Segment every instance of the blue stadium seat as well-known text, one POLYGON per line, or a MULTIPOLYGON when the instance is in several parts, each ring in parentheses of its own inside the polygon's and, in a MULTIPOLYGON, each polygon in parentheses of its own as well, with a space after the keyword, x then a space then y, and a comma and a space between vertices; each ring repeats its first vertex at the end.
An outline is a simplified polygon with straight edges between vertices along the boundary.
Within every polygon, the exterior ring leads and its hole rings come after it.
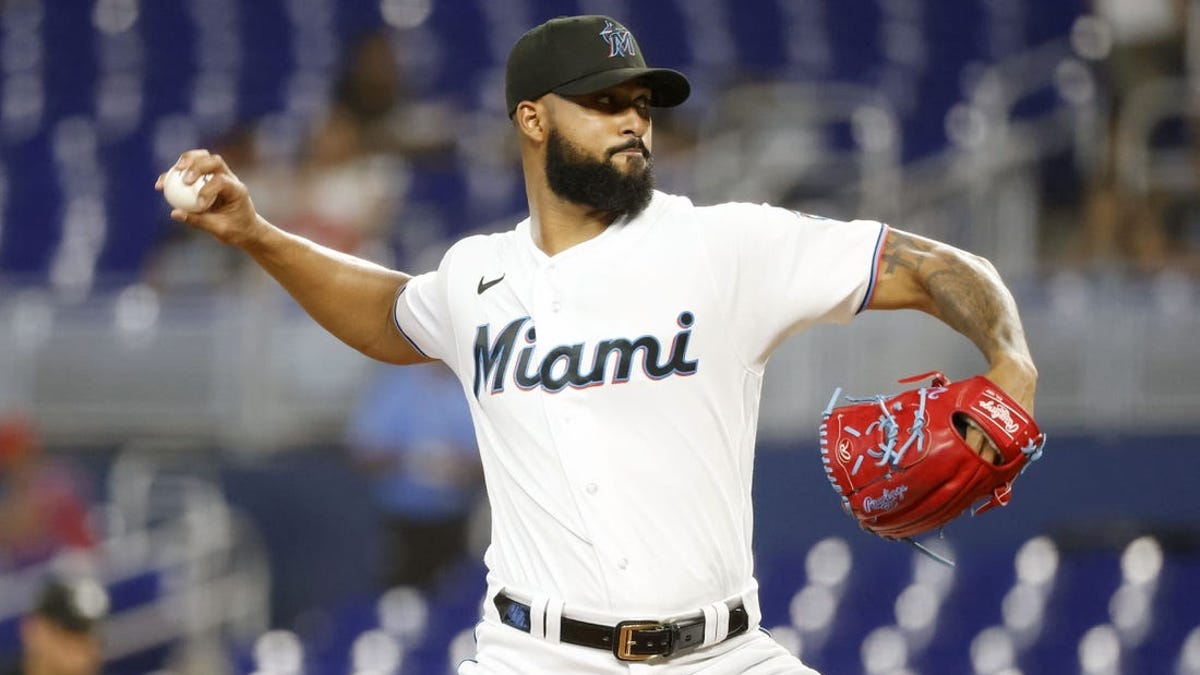
MULTIPOLYGON (((703 70, 691 73, 698 84, 695 106, 702 107, 714 65, 697 58, 705 48, 687 28, 695 12, 715 13, 700 24, 728 26, 736 68, 746 72, 882 86, 889 81, 907 87, 914 109, 901 109, 904 158, 911 161, 946 147, 943 122, 946 111, 964 95, 960 83, 965 69, 998 56, 986 38, 992 21, 1021 21, 1016 41, 1027 46, 1067 34, 1075 17, 1087 9, 1084 2, 997 4, 991 0, 922 4, 915 10, 896 0, 857 0, 845 3, 713 2, 685 6, 682 2, 632 3, 628 19, 657 64, 703 70), (879 43, 887 12, 918 12, 927 55, 923 64, 889 62, 879 43), (828 64, 797 62, 786 43, 800 19, 828 48, 828 64)), ((0 273, 44 284, 58 241, 63 202, 46 136, 55 123, 66 116, 95 114, 94 88, 102 61, 95 54, 106 38, 94 27, 89 5, 75 3, 45 3, 40 30, 45 53, 41 72, 46 86, 46 104, 40 132, 24 140, 6 143, 1 152, 9 189, 3 215, 5 226, 0 258, 0 273)), ((195 53, 207 3, 141 3, 133 27, 142 46, 143 116, 133 135, 104 147, 104 169, 115 177, 107 191, 109 230, 97 270, 99 279, 137 276, 166 225, 157 196, 143 186, 160 170, 145 138, 164 115, 190 114, 198 59, 195 53)), ((241 59, 232 66, 238 79, 235 124, 281 111, 287 103, 287 87, 299 64, 292 44, 293 8, 288 0, 267 0, 253 3, 231 3, 241 59)), ((474 2, 435 2, 424 26, 439 43, 432 93, 453 98, 471 109, 479 104, 478 89, 502 61, 493 47, 482 0, 474 2)), ((441 208, 451 236, 478 227, 489 214, 463 208, 463 177, 457 170, 420 175, 412 199, 441 208)), ((384 25, 376 0, 348 0, 321 7, 331 15, 334 38, 345 45, 362 32, 384 25)), ((529 0, 510 9, 535 20, 580 11, 580 3, 563 0, 529 0)), ((834 130, 835 144, 848 144, 848 130, 834 130)), ((1054 102, 1043 97, 1028 104, 1038 110, 1054 102)))

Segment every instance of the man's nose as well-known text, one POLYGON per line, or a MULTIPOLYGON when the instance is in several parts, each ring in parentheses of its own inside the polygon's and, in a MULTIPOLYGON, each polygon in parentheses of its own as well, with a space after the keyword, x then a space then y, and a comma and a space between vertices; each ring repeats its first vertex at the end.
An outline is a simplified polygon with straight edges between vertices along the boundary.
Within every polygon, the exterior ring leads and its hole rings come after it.
POLYGON ((619 113, 620 133, 623 135, 631 135, 640 139, 645 134, 649 126, 649 119, 645 116, 634 106, 630 105, 622 109, 619 113))

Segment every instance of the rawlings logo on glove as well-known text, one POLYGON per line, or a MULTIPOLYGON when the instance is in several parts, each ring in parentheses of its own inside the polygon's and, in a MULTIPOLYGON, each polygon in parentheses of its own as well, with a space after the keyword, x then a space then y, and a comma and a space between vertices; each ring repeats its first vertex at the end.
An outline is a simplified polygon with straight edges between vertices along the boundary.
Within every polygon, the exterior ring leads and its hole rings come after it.
POLYGON ((892 395, 845 399, 851 404, 835 408, 842 394, 838 389, 824 412, 820 432, 820 446, 825 470, 835 491, 841 496, 843 507, 863 528, 888 539, 907 539, 942 526, 982 501, 971 513, 979 513, 1009 503, 1012 483, 1029 463, 1039 458, 1046 438, 1033 419, 1020 405, 982 375, 952 383, 942 374, 935 372, 900 380, 906 383, 932 378, 932 385, 892 395), (967 429, 974 427, 992 443, 994 462, 966 443, 967 429))

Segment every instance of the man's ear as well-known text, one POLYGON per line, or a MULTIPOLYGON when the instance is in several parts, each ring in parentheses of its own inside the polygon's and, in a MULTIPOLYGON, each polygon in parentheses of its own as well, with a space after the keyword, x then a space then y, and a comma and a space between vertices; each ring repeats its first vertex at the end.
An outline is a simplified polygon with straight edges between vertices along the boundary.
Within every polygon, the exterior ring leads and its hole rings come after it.
POLYGON ((513 116, 514 123, 520 133, 530 140, 539 143, 545 140, 548 134, 547 116, 548 110, 542 102, 523 101, 518 106, 513 116))

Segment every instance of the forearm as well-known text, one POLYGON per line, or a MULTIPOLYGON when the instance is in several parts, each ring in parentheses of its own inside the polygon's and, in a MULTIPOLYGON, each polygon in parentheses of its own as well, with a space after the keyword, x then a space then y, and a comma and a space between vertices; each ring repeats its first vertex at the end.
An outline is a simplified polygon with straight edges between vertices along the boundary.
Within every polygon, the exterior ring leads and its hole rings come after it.
POLYGON ((239 245, 298 302, 311 317, 333 335, 371 358, 396 363, 412 362, 411 353, 404 349, 391 322, 391 308, 398 290, 409 279, 407 275, 323 246, 275 227, 259 217, 260 225, 257 236, 239 245))
MULTIPOLYGON (((428 361, 393 325, 391 308, 397 294, 410 277, 406 275, 333 250, 276 228, 257 214, 246 187, 233 173, 222 158, 202 149, 184 152, 172 169, 181 172, 183 186, 192 186, 202 175, 210 178, 198 188, 193 203, 186 209, 176 205, 170 218, 208 233, 221 242, 244 250, 268 273, 323 327, 339 339, 370 357, 383 361, 400 364, 428 361)), ((163 172, 156 181, 155 189, 165 190, 169 172, 163 172)))
POLYGON ((977 346, 993 366, 1002 358, 1028 361, 1032 366, 1032 361, 1015 300, 1002 281, 994 266, 986 259, 959 251, 953 251, 937 258, 928 274, 921 279, 932 300, 933 313, 950 327, 967 337, 977 346))

